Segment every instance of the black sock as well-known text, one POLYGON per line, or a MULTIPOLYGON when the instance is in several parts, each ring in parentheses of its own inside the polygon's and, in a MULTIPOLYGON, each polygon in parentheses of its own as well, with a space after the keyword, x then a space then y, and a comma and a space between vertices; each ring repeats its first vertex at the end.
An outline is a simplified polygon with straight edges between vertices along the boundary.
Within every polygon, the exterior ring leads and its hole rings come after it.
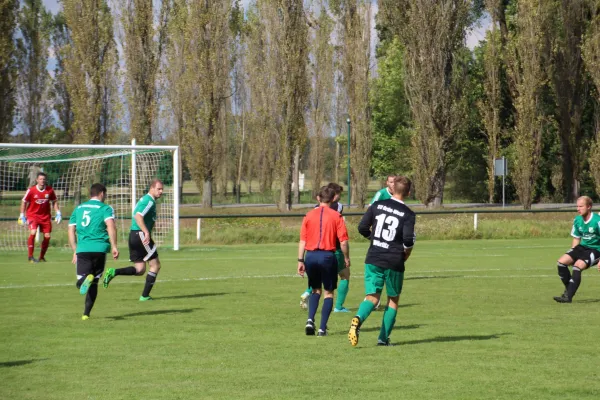
POLYGON ((150 292, 155 282, 156 278, 156 273, 149 271, 146 277, 146 281, 144 289, 142 295, 144 297, 149 297, 150 292))
POLYGON ((120 275, 136 275, 137 272, 134 266, 128 266, 130 267, 126 267, 118 269, 115 270, 115 276, 120 275))
POLYGON ((570 280, 571 280, 571 275, 568 266, 563 264, 559 262, 560 263, 557 263, 558 274, 561 280, 565 287, 566 288, 568 288, 570 280))
POLYGON ((86 277, 87 276, 84 276, 80 278, 76 283, 77 290, 78 288, 79 290, 84 281, 86 277))
POLYGON ((85 302, 85 306, 84 315, 85 315, 89 316, 91 311, 93 307, 97 296, 98 290, 98 284, 97 286, 98 279, 94 279, 93 283, 90 286, 87 293, 85 302))
POLYGON ((581 271, 578 267, 573 267, 573 272, 571 280, 567 289, 567 294, 569 299, 572 299, 576 293, 581 282, 581 271))
POLYGON ((326 331, 327 327, 327 323, 330 315, 333 308, 333 298, 325 298, 324 301, 322 309, 320 326, 320 330, 325 331, 326 331))

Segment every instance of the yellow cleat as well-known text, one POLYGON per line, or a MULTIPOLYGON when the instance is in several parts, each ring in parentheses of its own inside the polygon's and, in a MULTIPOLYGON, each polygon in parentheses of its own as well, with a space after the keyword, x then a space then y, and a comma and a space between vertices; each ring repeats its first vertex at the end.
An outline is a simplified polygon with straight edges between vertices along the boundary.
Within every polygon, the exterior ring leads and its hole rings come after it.
POLYGON ((348 338, 350 343, 353 347, 357 346, 359 338, 360 326, 361 324, 360 319, 358 316, 354 316, 351 322, 351 326, 348 334, 348 338))
POLYGON ((89 316, 87 315, 83 315, 81 319, 84 321, 89 319, 89 316))

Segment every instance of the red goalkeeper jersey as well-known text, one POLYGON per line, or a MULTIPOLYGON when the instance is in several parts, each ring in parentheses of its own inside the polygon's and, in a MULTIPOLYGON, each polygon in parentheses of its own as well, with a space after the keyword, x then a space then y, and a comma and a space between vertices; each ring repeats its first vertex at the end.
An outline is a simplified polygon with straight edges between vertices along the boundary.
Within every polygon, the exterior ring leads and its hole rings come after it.
POLYGON ((58 200, 55 193, 51 186, 46 185, 42 191, 38 189, 37 184, 28 189, 22 201, 30 203, 26 211, 26 217, 28 221, 47 222, 51 221, 51 202, 58 200))

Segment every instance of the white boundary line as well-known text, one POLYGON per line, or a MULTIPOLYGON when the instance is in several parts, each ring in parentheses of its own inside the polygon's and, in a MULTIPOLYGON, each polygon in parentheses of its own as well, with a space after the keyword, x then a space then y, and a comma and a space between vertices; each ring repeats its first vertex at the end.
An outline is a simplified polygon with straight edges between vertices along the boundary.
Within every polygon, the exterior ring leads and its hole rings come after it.
MULTIPOLYGON (((421 275, 407 276, 405 280, 418 279, 453 278, 476 279, 489 279, 522 278, 547 278, 558 279, 557 274, 542 274, 538 275, 421 275)), ((175 279, 157 280, 157 283, 169 283, 202 281, 225 280, 256 279, 300 278, 297 274, 283 274, 279 275, 254 275, 232 276, 205 277, 193 278, 175 279)), ((41 288, 66 287, 75 287, 75 280, 71 283, 44 284, 38 285, 0 285, 0 289, 18 289, 41 288)), ((112 282, 111 285, 119 284, 140 284, 141 280, 133 280, 125 282, 112 282)), ((361 278, 365 275, 354 275, 352 276, 361 278)), ((453 272, 451 271, 437 271, 440 272, 453 272)))

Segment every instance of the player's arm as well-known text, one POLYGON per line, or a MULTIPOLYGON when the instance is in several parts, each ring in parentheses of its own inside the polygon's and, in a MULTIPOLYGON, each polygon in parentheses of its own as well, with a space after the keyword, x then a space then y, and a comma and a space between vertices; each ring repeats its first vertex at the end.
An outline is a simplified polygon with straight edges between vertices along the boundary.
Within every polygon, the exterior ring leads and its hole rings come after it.
POLYGON ((113 218, 109 218, 105 220, 105 221, 107 228, 107 230, 111 247, 111 251, 113 258, 113 259, 117 260, 119 255, 119 252, 117 248, 117 235, 116 226, 115 222, 113 218))
POLYGON ((148 229, 144 222, 143 215, 139 212, 137 212, 134 217, 137 223, 141 230, 144 234, 144 237, 143 244, 149 244, 150 240, 150 233, 148 229))
POLYGON ((371 207, 369 207, 361 219, 358 226, 358 230, 361 235, 366 238, 370 238, 371 232, 371 228, 373 216, 373 212, 371 207))
POLYGON ((20 208, 20 214, 18 220, 19 224, 25 225, 27 223, 27 219, 25 217, 25 213, 29 205, 29 190, 28 190, 22 200, 20 208))
POLYGON ((576 220, 575 218, 573 225, 571 233, 571 235, 573 238, 571 248, 575 248, 576 246, 580 244, 581 240, 581 236, 578 236, 577 230, 576 227, 576 220))
POLYGON ((304 261, 305 251, 307 236, 307 230, 308 228, 307 223, 307 219, 308 218, 304 217, 301 228, 299 245, 298 248, 298 259, 297 272, 300 276, 304 276, 305 270, 305 266, 304 261))
POLYGON ((76 247, 77 247, 76 238, 76 225, 70 223, 68 227, 68 236, 69 244, 74 254, 73 253, 72 264, 76 264, 77 260, 76 247))
POLYGON ((416 240, 416 237, 414 229, 415 221, 415 214, 409 214, 403 224, 403 237, 404 255, 405 253, 404 259, 405 261, 409 258, 416 240))
POLYGON ((62 220, 62 215, 60 209, 58 200, 54 192, 52 193, 53 197, 53 207, 55 211, 55 222, 59 225, 62 220))

